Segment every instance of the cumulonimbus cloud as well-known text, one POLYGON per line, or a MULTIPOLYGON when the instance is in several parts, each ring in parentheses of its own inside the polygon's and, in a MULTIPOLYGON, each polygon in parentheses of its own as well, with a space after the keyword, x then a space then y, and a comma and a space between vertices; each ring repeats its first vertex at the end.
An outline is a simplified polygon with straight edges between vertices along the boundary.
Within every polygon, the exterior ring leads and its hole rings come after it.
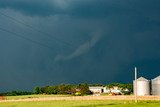
POLYGON ((93 16, 95 17, 101 15, 99 16, 105 17, 103 16, 108 16, 106 13, 106 9, 108 10, 106 5, 101 5, 102 4, 103 4, 107 1, 105 0, 100 0, 102 1, 96 0, 60 0, 24 0, 0 0, 0 9, 11 9, 21 13, 24 15, 29 16, 37 16, 42 17, 58 15, 65 15, 77 17, 89 17, 93 16), (100 5, 98 5, 99 3, 100 5), (93 9, 90 9, 91 8, 93 9))
POLYGON ((55 57, 55 61, 58 61, 69 60, 79 56, 89 51, 90 49, 91 48, 95 46, 97 42, 101 39, 102 35, 102 33, 98 32, 94 33, 93 34, 93 35, 90 41, 88 41, 81 45, 69 55, 58 55, 55 57))

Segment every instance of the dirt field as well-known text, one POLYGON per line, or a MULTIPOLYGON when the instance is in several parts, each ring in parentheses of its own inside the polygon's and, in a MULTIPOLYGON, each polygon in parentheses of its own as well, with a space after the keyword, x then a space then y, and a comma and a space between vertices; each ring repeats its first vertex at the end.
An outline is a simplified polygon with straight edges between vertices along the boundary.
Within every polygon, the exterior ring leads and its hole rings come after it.
MULTIPOLYGON (((0 102, 12 102, 27 101, 44 101, 59 100, 133 100, 136 98, 133 96, 70 96, 62 97, 64 96, 60 97, 58 97, 54 96, 56 97, 52 97, 38 98, 31 98, 19 99, 13 100, 15 99, 9 100, 0 100, 0 102)), ((139 95, 138 100, 153 100, 158 101, 156 100, 160 101, 160 96, 142 96, 140 97, 139 95)))

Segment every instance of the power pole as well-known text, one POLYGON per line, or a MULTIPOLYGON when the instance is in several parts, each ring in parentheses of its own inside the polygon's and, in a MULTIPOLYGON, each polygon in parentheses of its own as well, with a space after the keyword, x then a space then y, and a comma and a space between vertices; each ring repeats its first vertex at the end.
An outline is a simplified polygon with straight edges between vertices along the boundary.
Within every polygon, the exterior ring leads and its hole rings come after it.
POLYGON ((134 83, 135 87, 134 85, 134 90, 135 94, 134 92, 135 97, 135 101, 137 104, 137 68, 135 66, 135 85, 134 83))

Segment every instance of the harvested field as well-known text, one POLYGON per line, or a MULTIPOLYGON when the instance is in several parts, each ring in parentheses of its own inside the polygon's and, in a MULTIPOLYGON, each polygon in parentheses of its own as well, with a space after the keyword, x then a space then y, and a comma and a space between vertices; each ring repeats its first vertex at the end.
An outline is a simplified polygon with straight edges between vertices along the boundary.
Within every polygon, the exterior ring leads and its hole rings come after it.
POLYGON ((139 100, 136 104, 134 101, 134 96, 65 96, 43 95, 31 95, 27 96, 15 96, 5 97, 8 99, 2 100, 0 102, 0 107, 160 107, 160 96, 152 96, 138 97, 138 101, 139 100))
POLYGON ((76 99, 70 98, 66 100, 58 99, 55 100, 50 98, 48 100, 47 98, 43 99, 42 98, 36 99, 31 99, 12 101, 9 100, 4 102, 0 102, 0 107, 160 107, 160 101, 142 101, 144 100, 139 101, 136 103, 132 100, 101 100, 102 99, 94 100, 96 99, 92 100, 85 97, 82 101, 80 97, 75 97, 79 99, 76 99))
MULTIPOLYGON (((46 97, 41 97, 35 96, 37 97, 28 97, 22 98, 24 97, 17 99, 11 99, 3 100, 5 99, 0 100, 0 102, 12 102, 27 101, 44 101, 59 100, 133 100, 136 98, 133 96, 54 96, 48 97, 50 96, 46 97)), ((142 101, 147 100, 151 100, 160 101, 160 96, 140 96, 136 99, 140 100, 144 100, 142 101)))

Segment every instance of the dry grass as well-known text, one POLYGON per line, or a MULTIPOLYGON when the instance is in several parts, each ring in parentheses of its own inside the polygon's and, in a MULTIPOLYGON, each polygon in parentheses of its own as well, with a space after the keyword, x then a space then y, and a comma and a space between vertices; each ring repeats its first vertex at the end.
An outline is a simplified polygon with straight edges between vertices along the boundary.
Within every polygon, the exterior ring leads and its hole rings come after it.
MULTIPOLYGON (((72 100, 133 100, 136 98, 133 96, 58 96, 50 95, 52 96, 46 95, 48 96, 43 95, 39 96, 40 95, 35 95, 33 96, 24 96, 11 98, 7 98, 7 100, 0 100, 0 102, 13 102, 28 101, 44 101, 59 100, 69 100, 67 101, 72 100)), ((141 100, 151 100, 160 101, 160 96, 140 96, 136 99, 141 100)))
POLYGON ((160 96, 150 96, 138 97, 138 103, 134 103, 134 96, 72 96, 50 95, 30 95, 28 96, 15 96, 7 97, 7 99, 5 100, 1 100, 0 103, 0 107, 160 107, 160 96))

